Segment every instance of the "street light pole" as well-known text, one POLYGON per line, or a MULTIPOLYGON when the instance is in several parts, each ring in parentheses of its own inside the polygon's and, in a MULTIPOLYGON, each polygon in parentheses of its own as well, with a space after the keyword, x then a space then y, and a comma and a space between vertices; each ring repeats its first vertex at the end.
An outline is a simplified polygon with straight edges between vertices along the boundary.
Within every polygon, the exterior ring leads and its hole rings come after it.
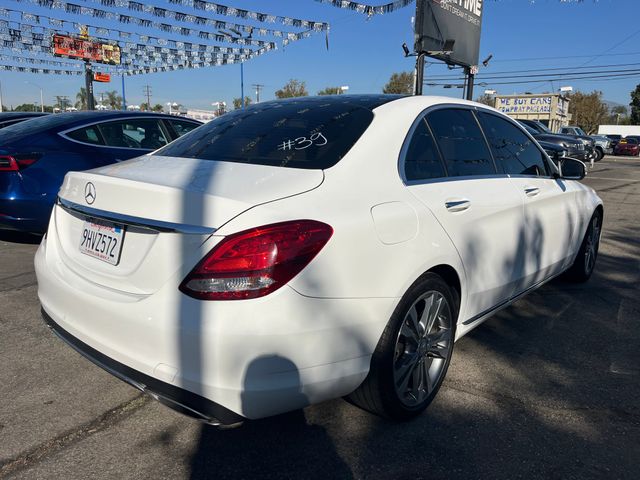
POLYGON ((241 105, 243 110, 245 107, 244 87, 244 77, 243 66, 244 62, 241 62, 241 105))
MULTIPOLYGON (((40 91, 40 98, 41 112, 45 113, 44 112, 43 92, 43 90, 41 86, 30 81, 25 81, 26 84, 30 84, 37 87, 40 91)), ((0 94, 0 104, 1 102, 1 92, 0 94)))

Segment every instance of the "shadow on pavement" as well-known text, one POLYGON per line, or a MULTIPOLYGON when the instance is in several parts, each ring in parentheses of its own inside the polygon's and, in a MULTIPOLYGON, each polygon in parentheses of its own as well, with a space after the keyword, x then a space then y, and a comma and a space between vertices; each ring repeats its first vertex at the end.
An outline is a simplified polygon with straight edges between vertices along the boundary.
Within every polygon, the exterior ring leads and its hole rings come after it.
POLYGON ((12 243, 29 244, 39 244, 42 239, 42 235, 38 234, 34 234, 21 232, 10 230, 0 230, 0 241, 12 243))

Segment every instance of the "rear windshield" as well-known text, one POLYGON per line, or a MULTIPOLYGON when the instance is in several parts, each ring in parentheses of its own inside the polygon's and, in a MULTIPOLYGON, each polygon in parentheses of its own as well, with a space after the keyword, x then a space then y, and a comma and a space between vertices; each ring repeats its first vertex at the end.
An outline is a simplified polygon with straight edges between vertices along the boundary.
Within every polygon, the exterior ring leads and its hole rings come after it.
POLYGON ((395 98, 344 96, 332 96, 270 102, 254 105, 244 110, 236 110, 204 125, 157 151, 154 155, 159 155, 309 169, 324 169, 333 166, 343 158, 371 123, 373 117, 372 108, 395 98))

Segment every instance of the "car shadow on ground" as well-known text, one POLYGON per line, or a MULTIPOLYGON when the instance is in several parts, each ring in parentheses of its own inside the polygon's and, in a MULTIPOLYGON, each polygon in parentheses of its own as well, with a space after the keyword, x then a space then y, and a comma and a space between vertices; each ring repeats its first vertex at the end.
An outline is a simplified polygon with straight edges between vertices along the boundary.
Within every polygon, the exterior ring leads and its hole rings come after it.
MULTIPOLYGON (((602 478, 608 476, 633 479, 640 463, 639 415, 634 407, 638 395, 637 370, 640 341, 633 312, 640 312, 640 299, 619 294, 619 289, 630 288, 620 276, 620 271, 637 277, 629 257, 639 258, 640 248, 636 242, 624 253, 601 252, 595 274, 588 284, 570 284, 563 278, 556 279, 491 318, 457 343, 452 364, 442 389, 426 413, 409 422, 398 423, 379 418, 337 399, 307 409, 248 423, 230 432, 202 426, 196 450, 190 458, 191 479, 231 476, 237 478, 454 478, 602 478)), ((503 268, 517 268, 537 252, 519 251, 503 268)), ((609 241, 621 241, 638 232, 632 230, 608 234, 609 241)), ((538 248, 543 242, 543 231, 538 229, 532 244, 538 248)))
POLYGON ((27 233, 10 230, 0 230, 0 241, 12 243, 29 244, 39 244, 42 239, 42 235, 38 234, 27 233))

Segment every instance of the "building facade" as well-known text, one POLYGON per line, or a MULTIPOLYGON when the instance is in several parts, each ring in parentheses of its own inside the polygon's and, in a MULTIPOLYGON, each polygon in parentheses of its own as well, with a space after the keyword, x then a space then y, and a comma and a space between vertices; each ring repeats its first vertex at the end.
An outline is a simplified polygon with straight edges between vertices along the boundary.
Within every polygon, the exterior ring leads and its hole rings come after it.
POLYGON ((551 131, 556 132, 563 126, 569 126, 571 118, 569 112, 569 99, 561 94, 517 94, 515 95, 498 95, 494 97, 494 107, 506 114, 516 119, 537 120, 546 125, 551 131))

